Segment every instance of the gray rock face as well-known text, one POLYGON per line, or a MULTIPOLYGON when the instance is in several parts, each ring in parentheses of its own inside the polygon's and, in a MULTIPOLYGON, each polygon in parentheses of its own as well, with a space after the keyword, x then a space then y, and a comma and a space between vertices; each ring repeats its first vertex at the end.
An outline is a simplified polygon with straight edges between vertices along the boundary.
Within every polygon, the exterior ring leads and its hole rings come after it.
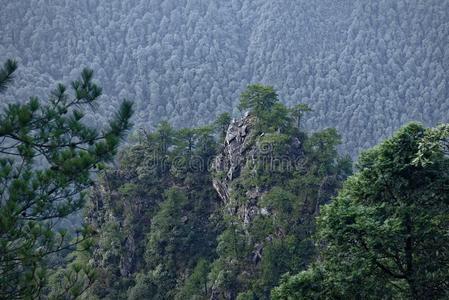
POLYGON ((247 113, 242 119, 234 120, 230 125, 227 131, 222 151, 217 156, 213 162, 212 169, 216 175, 214 176, 213 185, 222 200, 225 207, 230 214, 237 215, 243 224, 247 225, 251 222, 255 215, 262 213, 267 213, 267 209, 259 207, 258 200, 265 192, 258 187, 252 188, 246 191, 247 202, 243 203, 234 203, 231 198, 232 190, 231 182, 239 178, 241 172, 247 164, 255 160, 259 151, 254 139, 252 131, 255 121, 255 117, 247 113))
MULTIPOLYGON (((269 167, 275 167, 276 159, 270 161, 270 156, 273 150, 273 144, 260 142, 260 138, 263 138, 267 134, 254 131, 255 117, 247 112, 244 117, 240 119, 232 121, 228 128, 225 138, 223 147, 212 163, 212 170, 214 174, 213 181, 213 185, 223 203, 225 210, 231 215, 237 216, 244 225, 248 225, 253 220, 255 216, 261 214, 266 215, 270 214, 270 210, 260 205, 260 199, 267 192, 266 188, 258 186, 246 187, 242 187, 246 189, 243 194, 239 191, 240 197, 243 195, 244 199, 234 199, 233 195, 237 194, 232 190, 235 189, 242 172, 244 169, 246 175, 258 172, 257 165, 261 163, 268 163, 269 167)), ((285 151, 282 163, 291 163, 290 167, 297 167, 299 162, 303 159, 303 153, 301 141, 295 137, 285 151)))
POLYGON ((212 169, 216 174, 213 180, 214 187, 225 204, 230 202, 229 187, 230 182, 239 176, 242 168, 246 162, 248 149, 251 142, 250 131, 254 124, 255 119, 247 113, 244 118, 232 121, 228 128, 224 142, 224 147, 214 160, 212 165, 212 169))

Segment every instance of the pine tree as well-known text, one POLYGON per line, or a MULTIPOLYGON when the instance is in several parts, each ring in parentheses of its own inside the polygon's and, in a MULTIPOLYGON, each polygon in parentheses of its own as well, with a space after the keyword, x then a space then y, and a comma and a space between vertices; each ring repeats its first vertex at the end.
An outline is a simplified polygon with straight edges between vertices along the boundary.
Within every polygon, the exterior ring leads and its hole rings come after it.
POLYGON ((221 141, 223 141, 226 135, 226 132, 231 122, 231 117, 229 113, 225 112, 225 113, 220 114, 214 124, 215 129, 218 131, 219 135, 221 141))
MULTIPOLYGON (((129 121, 133 111, 131 102, 124 100, 114 118, 101 132, 85 124, 83 118, 85 114, 83 108, 95 106, 102 91, 93 81, 93 71, 85 68, 81 74, 81 79, 72 82, 73 96, 68 95, 65 85, 59 84, 46 102, 33 97, 25 103, 10 104, 0 115, 0 287, 0 299, 16 299, 40 297, 47 283, 49 264, 53 254, 68 249, 85 246, 91 233, 88 227, 77 229, 75 237, 62 230, 58 231, 54 228, 60 221, 77 211, 84 205, 84 190, 92 184, 92 172, 100 170, 104 163, 112 159, 122 138, 131 125, 129 121)), ((8 60, 0 71, 0 90, 4 91, 12 79, 17 66, 14 61, 8 60)), ((75 284, 64 289, 67 295, 80 293, 79 285, 75 284)))
POLYGON ((276 92, 273 87, 269 86, 265 86, 260 84, 253 84, 248 86, 246 90, 241 94, 239 108, 242 109, 249 109, 257 118, 260 126, 268 125, 264 123, 269 120, 269 114, 275 104, 279 101, 278 96, 276 92))
POLYGON ((312 111, 312 110, 307 104, 303 104, 301 103, 294 106, 294 107, 290 109, 292 117, 295 119, 295 124, 298 129, 300 128, 302 118, 304 114, 304 113, 312 111))

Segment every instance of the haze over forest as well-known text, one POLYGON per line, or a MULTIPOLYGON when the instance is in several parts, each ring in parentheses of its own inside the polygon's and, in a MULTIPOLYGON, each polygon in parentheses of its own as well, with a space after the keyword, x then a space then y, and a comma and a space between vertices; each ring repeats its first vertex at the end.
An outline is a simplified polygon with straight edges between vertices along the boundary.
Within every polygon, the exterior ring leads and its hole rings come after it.
POLYGON ((15 57, 20 64, 15 83, 4 96, 8 101, 23 101, 36 94, 44 98, 57 81, 68 82, 77 76, 83 67, 91 67, 103 88, 102 108, 94 120, 103 124, 123 97, 136 101, 135 127, 153 128, 162 120, 169 120, 176 128, 207 124, 222 112, 231 111, 234 117, 240 116, 237 106, 240 94, 249 83, 260 82, 279 90, 280 100, 289 106, 302 102, 313 108, 306 121, 306 127, 312 131, 335 126, 344 138, 341 149, 354 155, 385 138, 408 121, 417 120, 429 126, 448 121, 449 98, 449 1, 427 0, 368 1, 364 0, 275 1, 257 0, 204 1, 196 0, 90 0, 70 1, 29 0, 25 1, 2 1, 0 13, 0 61, 15 57))
POLYGON ((0 0, 0 300, 42 299, 47 300, 232 300, 449 299, 449 0, 0 0))

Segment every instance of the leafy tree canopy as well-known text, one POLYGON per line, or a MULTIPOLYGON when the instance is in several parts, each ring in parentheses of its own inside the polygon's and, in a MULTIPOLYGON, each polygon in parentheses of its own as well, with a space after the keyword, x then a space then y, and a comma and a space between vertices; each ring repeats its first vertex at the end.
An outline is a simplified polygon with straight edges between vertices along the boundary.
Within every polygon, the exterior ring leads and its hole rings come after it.
POLYGON ((447 155, 447 143, 448 139, 447 124, 428 129, 419 124, 411 123, 398 131, 395 135, 378 146, 363 153, 357 164, 358 172, 348 179, 338 196, 332 203, 324 207, 318 221, 317 241, 322 246, 319 263, 308 270, 286 279, 283 284, 272 292, 273 299, 364 299, 397 298, 424 299, 447 298, 449 294, 449 255, 447 249, 449 241, 449 222, 447 217, 449 213, 449 159, 447 155))

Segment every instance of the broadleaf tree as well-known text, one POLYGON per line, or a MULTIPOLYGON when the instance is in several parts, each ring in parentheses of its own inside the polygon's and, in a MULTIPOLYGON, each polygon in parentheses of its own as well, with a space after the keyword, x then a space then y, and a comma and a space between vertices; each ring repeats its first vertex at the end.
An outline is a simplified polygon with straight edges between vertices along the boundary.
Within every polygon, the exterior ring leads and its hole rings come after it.
POLYGON ((358 162, 358 172, 349 178, 333 202, 323 207, 318 222, 317 244, 322 245, 319 262, 297 275, 285 278, 284 283, 272 291, 273 299, 446 299, 449 295, 449 251, 449 161, 447 149, 449 133, 445 124, 432 128, 426 128, 416 123, 411 123, 401 129, 391 138, 374 148, 363 153, 358 162))

